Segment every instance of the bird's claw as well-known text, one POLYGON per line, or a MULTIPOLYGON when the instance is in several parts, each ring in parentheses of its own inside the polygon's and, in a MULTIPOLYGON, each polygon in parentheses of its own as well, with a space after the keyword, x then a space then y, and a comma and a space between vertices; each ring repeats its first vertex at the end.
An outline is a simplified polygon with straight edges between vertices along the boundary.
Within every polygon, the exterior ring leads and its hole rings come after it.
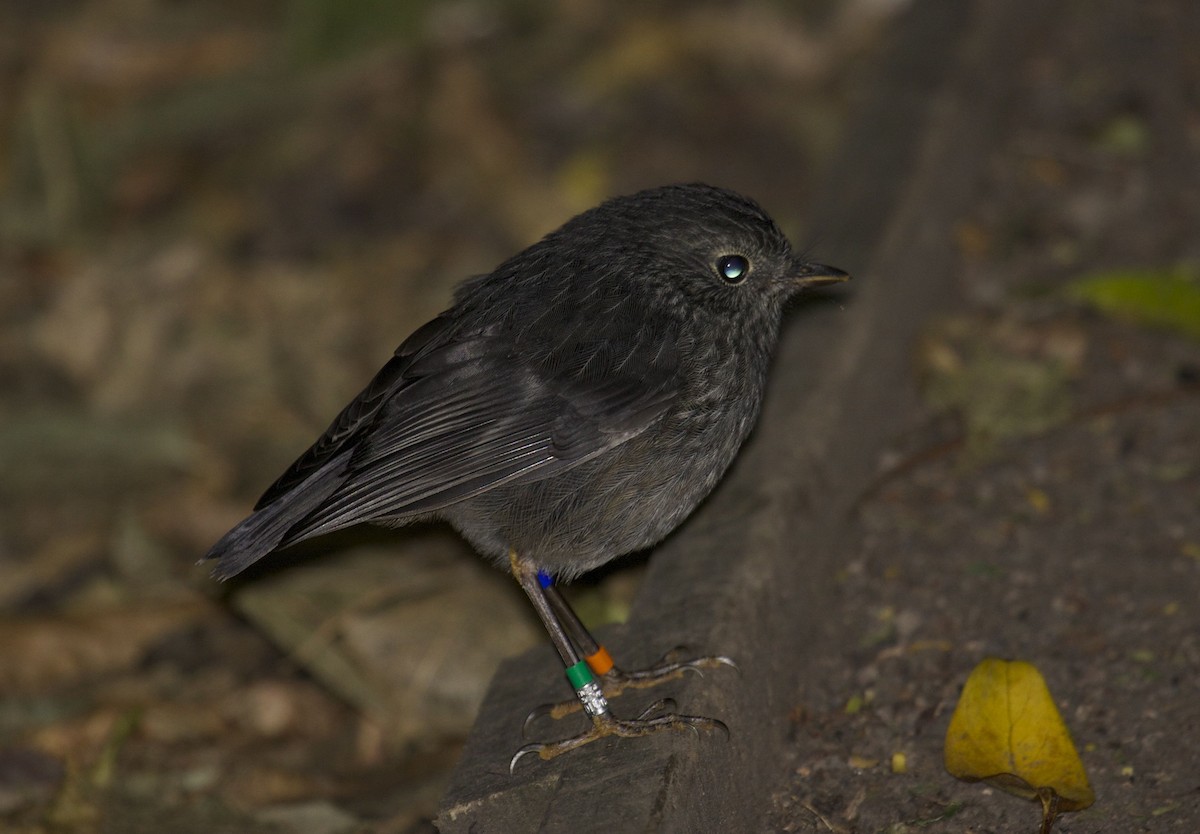
MULTIPOLYGON (((677 646, 664 654, 655 664, 644 670, 625 671, 615 666, 597 679, 606 698, 613 700, 629 688, 647 688, 676 679, 689 672, 703 676, 703 670, 723 667, 729 667, 740 673, 740 668, 733 659, 727 656, 705 656, 684 660, 677 659, 687 653, 687 646, 677 646)), ((556 721, 581 711, 582 707, 576 698, 566 701, 541 705, 533 709, 526 717, 522 726, 522 736, 528 738, 531 727, 541 718, 546 717, 556 721)))
POLYGON ((703 677, 703 670, 727 666, 740 671, 735 661, 727 656, 703 656, 685 660, 678 659, 687 653, 687 647, 680 645, 668 651, 654 664, 646 669, 629 672, 617 671, 617 680, 625 687, 650 686, 676 677, 685 672, 695 672, 703 677))
POLYGON ((540 705, 529 712, 522 725, 522 737, 529 738, 532 725, 545 716, 555 721, 581 711, 582 707, 577 698, 572 700, 540 705))
POLYGON ((549 760, 599 739, 610 736, 626 738, 644 737, 664 729, 689 730, 698 736, 702 730, 720 731, 727 739, 729 735, 728 726, 719 720, 699 716, 683 715, 670 712, 676 705, 672 699, 660 699, 649 706, 633 720, 620 720, 607 713, 593 717, 591 727, 585 732, 573 737, 554 742, 527 744, 518 749, 511 759, 509 769, 512 775, 519 760, 530 754, 536 754, 543 760, 549 760))

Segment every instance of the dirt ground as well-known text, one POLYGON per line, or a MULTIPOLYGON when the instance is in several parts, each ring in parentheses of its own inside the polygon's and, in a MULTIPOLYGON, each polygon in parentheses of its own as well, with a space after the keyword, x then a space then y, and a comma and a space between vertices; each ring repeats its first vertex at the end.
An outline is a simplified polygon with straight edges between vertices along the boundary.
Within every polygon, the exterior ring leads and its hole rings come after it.
MULTIPOLYGON (((638 6, 615 17, 604 3, 364 3, 358 11, 330 0, 198 4, 81 0, 5 6, 0 17, 0 829, 16 832, 426 832, 497 658, 543 640, 516 590, 443 529, 352 533, 299 550, 234 587, 216 587, 193 563, 373 372, 404 335, 444 306, 455 281, 487 268, 603 196, 670 181, 708 179, 755 195, 797 241, 820 253, 820 217, 805 216, 803 195, 837 144, 904 4, 882 0, 638 6)), ((1184 326, 1100 312, 1063 292, 1082 278, 1128 269, 1194 275, 1200 259, 1200 65, 1184 46, 1200 41, 1200 17, 1188 3, 1064 5, 1060 24, 1011 76, 1021 105, 974 210, 957 230, 964 307, 910 348, 929 414, 918 432, 897 433, 894 454, 847 524, 847 560, 822 625, 841 647, 793 699, 794 744, 767 813, 769 831, 1036 831, 1035 806, 947 775, 940 762, 943 732, 967 671, 985 655, 1026 659, 1041 668, 1078 746, 1098 803, 1060 820, 1059 831, 1200 832, 1200 342, 1184 326)), ((639 578, 636 565, 581 585, 574 596, 592 623, 623 618, 639 578)))
POLYGON ((954 405, 960 420, 947 430, 931 408, 928 432, 901 442, 894 465, 848 526, 853 543, 828 624, 851 650, 824 660, 829 674, 808 683, 795 702, 793 770, 775 795, 771 831, 1030 831, 1039 817, 1035 806, 996 791, 947 779, 941 761, 944 731, 968 670, 985 655, 1029 660, 1042 670, 1077 743, 1097 797, 1096 806, 1061 820, 1059 831, 1200 831, 1200 609, 1197 605, 1200 570, 1200 355, 1195 342, 1113 321, 1064 305, 1055 291, 1081 273, 1196 259, 1196 61, 1173 62, 1174 37, 1197 32, 1195 12, 1159 3, 1144 18, 1067 15, 1028 64, 1016 68, 1019 102, 1013 127, 971 217, 962 223, 963 287, 975 310, 932 326, 916 357, 929 405, 954 405), (1174 117, 1189 112, 1191 158, 1174 168, 1174 117), (1137 122, 1148 127, 1142 152, 1118 151, 1117 133, 1137 122), (1121 42, 1141 45, 1100 67, 1089 58, 1121 42), (906 774, 890 772, 895 753, 905 755, 906 774))
MULTIPOLYGON (((1035 805, 978 785, 958 783, 944 775, 941 752, 947 724, 967 672, 984 656, 1029 660, 1040 668, 1073 735, 1098 798, 1096 807, 1062 820, 1061 831, 1192 831, 1200 811, 1200 763, 1195 745, 1200 716, 1196 582, 1199 486, 1195 451, 1200 440, 1200 399, 1192 381, 1196 351, 1093 320, 1062 314, 1022 323, 1021 340, 1053 334, 1086 343, 1091 356, 1072 385, 1074 414, 1047 433, 1007 441, 973 462, 967 447, 953 442, 888 479, 861 508, 854 526, 858 533, 829 625, 843 635, 848 653, 823 659, 824 675, 806 684, 795 705, 792 774, 776 793, 770 831, 1033 831, 1039 815, 1035 805), (903 776, 891 772, 891 757, 899 752, 908 766, 903 776)), ((1012 322, 977 321, 979 332, 1014 331, 1012 322)))

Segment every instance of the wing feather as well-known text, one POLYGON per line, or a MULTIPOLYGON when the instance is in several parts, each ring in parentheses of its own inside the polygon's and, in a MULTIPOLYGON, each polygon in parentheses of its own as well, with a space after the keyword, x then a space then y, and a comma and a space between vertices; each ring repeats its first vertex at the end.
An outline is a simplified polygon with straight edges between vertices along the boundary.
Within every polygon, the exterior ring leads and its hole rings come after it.
POLYGON ((434 511, 507 483, 542 479, 582 463, 640 434, 660 419, 678 393, 679 373, 673 329, 668 321, 648 327, 645 306, 628 296, 614 301, 604 316, 589 318, 567 307, 553 312, 562 326, 550 329, 543 343, 498 318, 486 327, 463 329, 459 309, 444 314, 414 333, 356 398, 338 415, 323 435, 263 494, 253 515, 207 555, 221 560, 216 572, 230 576, 274 549, 359 522, 400 519, 434 511), (291 524, 281 535, 283 519, 291 524), (272 535, 255 535, 260 527, 272 535))

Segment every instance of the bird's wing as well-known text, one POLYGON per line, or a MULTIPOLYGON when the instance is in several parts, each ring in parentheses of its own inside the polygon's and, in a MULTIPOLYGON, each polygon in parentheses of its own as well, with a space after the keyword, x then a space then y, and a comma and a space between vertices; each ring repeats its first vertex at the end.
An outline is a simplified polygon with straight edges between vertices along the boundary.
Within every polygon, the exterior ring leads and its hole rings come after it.
MULTIPOLYGON (((542 479, 583 462, 641 433, 661 416, 679 391, 678 360, 670 327, 660 322, 648 327, 648 316, 630 299, 622 299, 597 318, 568 317, 540 340, 506 331, 460 334, 419 331, 398 353, 399 368, 386 369, 338 419, 322 439, 294 467, 297 477, 352 447, 340 486, 287 533, 284 544, 364 521, 401 517, 439 509, 508 482, 542 479)), ((284 476, 283 489, 293 488, 284 476)))
POLYGON ((539 308, 555 324, 541 328, 533 316, 514 316, 524 327, 494 326, 467 330, 452 313, 444 314, 413 334, 365 389, 338 416, 323 435, 265 492, 252 514, 218 541, 204 558, 217 560, 214 576, 230 578, 274 550, 316 535, 365 521, 401 518, 436 510, 506 483, 541 479, 577 465, 644 432, 661 417, 678 394, 680 381, 674 324, 653 319, 638 301, 626 296, 603 305, 539 308))
POLYGON ((302 483, 343 450, 347 443, 371 423, 388 399, 404 388, 409 381, 408 372, 414 361, 453 337, 453 321, 448 314, 442 314, 415 331, 402 343, 393 356, 358 395, 339 413, 325 431, 259 498, 254 509, 261 510, 302 483))

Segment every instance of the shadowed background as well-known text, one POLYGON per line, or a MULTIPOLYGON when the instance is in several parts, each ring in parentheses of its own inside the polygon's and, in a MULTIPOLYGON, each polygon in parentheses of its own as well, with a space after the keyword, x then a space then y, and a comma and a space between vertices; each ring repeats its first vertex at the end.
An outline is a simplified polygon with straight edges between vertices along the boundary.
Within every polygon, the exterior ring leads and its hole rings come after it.
MULTIPOLYGON (((424 824, 498 659, 543 639, 517 590, 446 531, 350 532, 271 561, 242 589, 216 588, 192 564, 375 372, 405 335, 446 306, 453 284, 498 262, 604 197, 664 183, 703 179, 756 196, 802 247, 819 240, 819 223, 803 215, 814 170, 836 145, 856 72, 902 3, 638 3, 616 14, 607 2, 404 3, 298 0, 263 3, 119 1, 12 4, 0 11, 0 608, 0 691, 5 695, 0 810, 22 825, 153 827, 165 814, 176 831, 273 823, 310 831, 354 820, 346 806, 397 831, 424 824)), ((635 565, 587 587, 576 599, 593 623, 622 618, 638 576, 635 565)))

